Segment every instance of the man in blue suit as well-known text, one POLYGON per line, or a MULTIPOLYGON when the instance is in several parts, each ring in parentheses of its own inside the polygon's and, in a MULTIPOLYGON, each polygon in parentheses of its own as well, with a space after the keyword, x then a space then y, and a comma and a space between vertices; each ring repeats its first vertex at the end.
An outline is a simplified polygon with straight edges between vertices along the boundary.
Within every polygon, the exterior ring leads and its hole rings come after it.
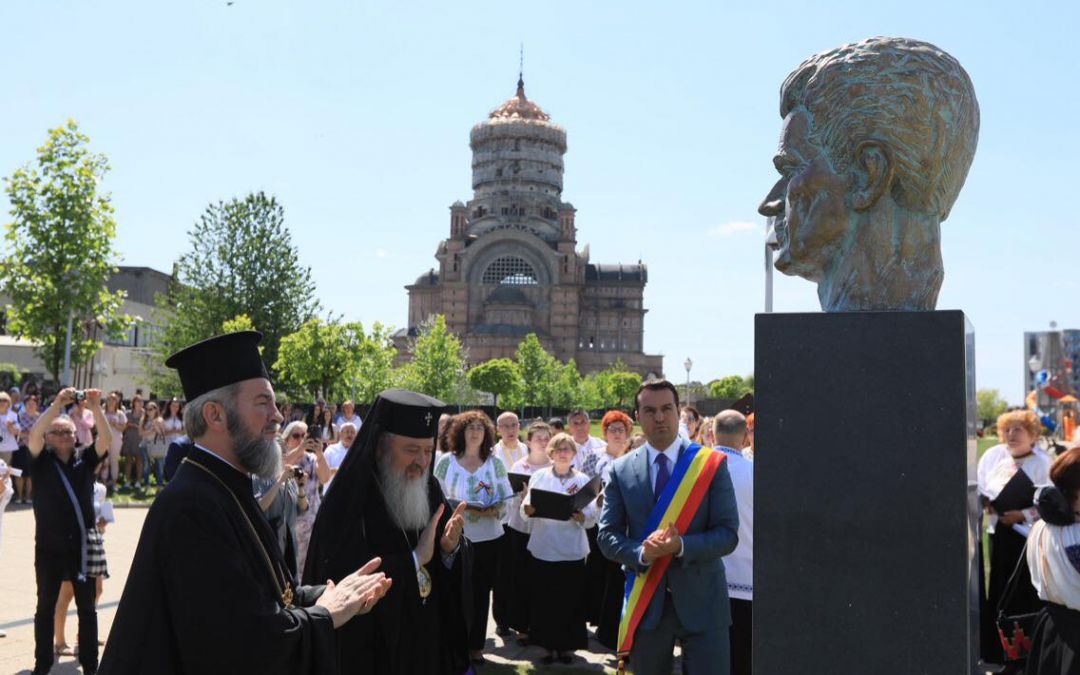
POLYGON ((672 524, 652 532, 645 530, 658 497, 670 479, 677 461, 690 445, 679 436, 679 399, 675 385, 663 380, 649 380, 641 385, 635 398, 638 419, 648 443, 615 461, 605 491, 597 543, 606 557, 622 565, 626 571, 646 574, 653 563, 667 556, 672 558, 661 583, 649 604, 635 634, 628 667, 636 675, 668 675, 672 670, 675 641, 682 645, 684 673, 728 675, 730 609, 722 557, 733 552, 738 542, 738 513, 736 499, 726 462, 722 462, 712 479, 706 495, 685 532, 678 532, 672 524))

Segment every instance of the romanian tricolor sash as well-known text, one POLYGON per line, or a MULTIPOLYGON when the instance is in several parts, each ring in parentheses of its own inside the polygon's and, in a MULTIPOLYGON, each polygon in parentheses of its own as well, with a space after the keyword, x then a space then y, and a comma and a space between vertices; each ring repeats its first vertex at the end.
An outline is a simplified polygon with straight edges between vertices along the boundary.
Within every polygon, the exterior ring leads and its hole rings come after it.
MULTIPOLYGON (((690 445, 682 454, 675 466, 672 476, 650 514, 645 536, 674 523, 680 535, 684 535, 708 491, 714 475, 726 457, 724 453, 695 443, 690 445)), ((671 561, 671 556, 666 556, 653 562, 645 574, 638 574, 628 570, 622 614, 619 627, 617 652, 620 662, 620 673, 632 648, 635 632, 660 584, 671 561)))

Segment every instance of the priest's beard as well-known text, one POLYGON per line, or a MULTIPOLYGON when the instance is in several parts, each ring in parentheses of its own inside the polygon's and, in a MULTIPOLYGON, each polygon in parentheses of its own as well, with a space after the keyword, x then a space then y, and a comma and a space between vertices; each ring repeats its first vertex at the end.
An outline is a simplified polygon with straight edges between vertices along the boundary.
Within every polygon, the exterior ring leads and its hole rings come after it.
POLYGON ((424 474, 412 480, 393 469, 387 452, 382 452, 378 458, 377 463, 380 487, 387 510, 397 526, 405 530, 416 530, 426 528, 430 518, 430 508, 428 498, 428 476, 424 474))
POLYGON ((226 410, 227 427, 233 447, 233 451, 242 467, 248 472, 262 479, 275 479, 280 475, 283 462, 281 450, 276 438, 267 439, 261 434, 253 434, 245 428, 239 416, 235 414, 230 410, 226 410))

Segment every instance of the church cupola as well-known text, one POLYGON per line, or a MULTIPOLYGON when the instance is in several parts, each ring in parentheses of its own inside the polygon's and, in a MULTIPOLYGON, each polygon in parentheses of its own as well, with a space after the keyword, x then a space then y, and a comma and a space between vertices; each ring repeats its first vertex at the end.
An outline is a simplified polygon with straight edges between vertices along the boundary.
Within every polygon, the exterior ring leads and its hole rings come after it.
POLYGON ((562 204, 559 210, 560 241, 576 242, 576 230, 575 219, 576 209, 568 202, 562 204))
POLYGON ((467 207, 460 200, 455 202, 450 208, 451 216, 451 239, 463 239, 465 235, 467 224, 467 207))

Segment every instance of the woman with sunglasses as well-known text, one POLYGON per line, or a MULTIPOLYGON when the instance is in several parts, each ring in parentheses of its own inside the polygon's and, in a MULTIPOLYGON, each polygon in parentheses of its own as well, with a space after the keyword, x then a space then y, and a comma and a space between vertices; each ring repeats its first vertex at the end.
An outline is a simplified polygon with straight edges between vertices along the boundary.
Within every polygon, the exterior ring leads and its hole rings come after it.
POLYGON ((278 480, 266 485, 261 502, 265 500, 264 511, 279 534, 279 541, 289 563, 295 563, 298 574, 302 576, 312 529, 320 503, 320 487, 330 479, 330 470, 323 452, 322 442, 308 437, 308 425, 300 420, 288 424, 282 434, 283 471, 278 480), (289 556, 290 548, 294 553, 295 559, 289 556))

